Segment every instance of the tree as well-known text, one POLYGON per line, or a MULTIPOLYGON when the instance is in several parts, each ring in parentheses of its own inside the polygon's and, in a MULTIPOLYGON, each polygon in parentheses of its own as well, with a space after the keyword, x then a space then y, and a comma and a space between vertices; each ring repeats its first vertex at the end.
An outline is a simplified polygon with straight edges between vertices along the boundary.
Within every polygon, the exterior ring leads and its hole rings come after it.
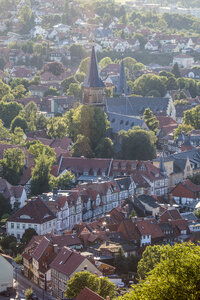
POLYGON ((17 255, 14 259, 15 263, 21 265, 23 264, 23 260, 22 255, 18 254, 17 255))
POLYGON ((94 153, 92 151, 90 143, 90 139, 87 137, 83 135, 78 135, 77 138, 76 142, 72 145, 71 150, 72 156, 74 157, 78 157, 83 156, 89 158, 94 157, 94 153))
POLYGON ((58 189, 65 190, 69 190, 73 188, 74 187, 75 177, 70 171, 66 171, 64 174, 57 177, 52 176, 50 182, 50 184, 52 188, 57 187, 58 189))
POLYGON ((107 296, 109 296, 111 300, 112 299, 115 297, 115 284, 112 282, 106 277, 101 277, 100 279, 99 277, 100 285, 100 289, 98 293, 99 295, 105 299, 106 299, 107 296))
POLYGON ((70 45, 69 49, 72 59, 73 60, 78 59, 76 58, 81 59, 82 59, 86 57, 87 54, 85 49, 84 48, 81 44, 74 44, 70 45))
POLYGON ((103 138, 101 142, 98 145, 95 150, 96 156, 100 158, 113 158, 115 154, 114 148, 114 144, 110 138, 106 137, 107 138, 103 138))
POLYGON ((10 128, 13 133, 16 127, 17 127, 22 129, 24 133, 27 130, 28 126, 28 125, 26 121, 23 117, 19 116, 17 116, 12 120, 10 128))
POLYGON ((143 115, 143 118, 149 129, 155 133, 158 131, 159 122, 158 121, 156 117, 154 116, 152 111, 148 108, 146 108, 143 115))
MULTIPOLYGON (((65 114, 65 118, 67 126, 68 135, 72 138, 74 142, 76 142, 79 134, 79 141, 84 138, 80 136, 85 136, 88 140, 84 139, 83 141, 87 144, 88 141, 90 149, 94 154, 96 148, 102 141, 106 137, 106 133, 110 123, 109 123, 106 115, 99 107, 79 105, 76 109, 72 110, 65 114)), ((88 146, 87 150, 88 152, 88 146)))
POLYGON ((12 245, 12 247, 14 242, 16 247, 17 241, 17 240, 15 236, 9 235, 7 236, 3 238, 2 238, 0 243, 3 250, 11 249, 10 248, 11 244, 12 245))
POLYGON ((23 111, 23 107, 22 105, 17 103, 18 102, 8 102, 8 103, 1 101, 0 104, 0 118, 3 122, 5 127, 8 128, 9 128, 12 121, 19 113, 22 109, 23 111))
POLYGON ((75 76, 75 80, 80 83, 84 82, 86 75, 84 72, 77 72, 75 76))
POLYGON ((27 96, 27 91, 25 87, 21 84, 17 86, 12 90, 12 94, 13 94, 15 99, 25 98, 23 97, 27 96))
POLYGON ((112 300, 115 295, 115 286, 108 278, 104 277, 99 278, 97 275, 94 275, 87 271, 83 271, 81 272, 75 273, 69 280, 67 283, 67 287, 65 292, 65 296, 68 298, 74 298, 86 287, 87 287, 98 294, 104 298, 106 298, 106 296, 109 296, 112 300))
POLYGON ((151 74, 145 74, 136 79, 133 85, 133 93, 144 96, 149 95, 151 91, 157 91, 161 97, 164 97, 166 93, 166 89, 162 79, 159 76, 151 74))
POLYGON ((49 72, 55 75, 56 76, 60 76, 64 71, 64 67, 62 63, 58 62, 54 61, 56 62, 50 62, 45 65, 44 71, 49 72))
POLYGON ((113 62, 111 58, 109 57, 105 57, 101 59, 99 63, 99 66, 100 70, 101 70, 106 67, 110 64, 114 63, 113 62))
POLYGON ((18 145, 22 145, 25 141, 24 135, 24 131, 19 127, 17 127, 14 129, 14 133, 11 136, 11 144, 18 145))
POLYGON ((98 292, 99 288, 99 280, 97 276, 90 273, 91 272, 86 271, 82 271, 82 272, 75 273, 69 280, 67 283, 67 287, 65 292, 65 296, 68 298, 73 298, 77 296, 81 291, 83 289, 86 287, 90 288, 92 291, 97 292, 98 292))
POLYGON ((90 57, 86 57, 88 58, 83 59, 80 63, 78 70, 78 71, 83 73, 86 74, 87 74, 89 66, 90 61, 90 57))
POLYGON ((155 245, 153 246, 148 246, 145 250, 142 255, 142 259, 139 261, 137 271, 138 274, 141 279, 144 279, 148 274, 156 265, 158 263, 162 260, 161 259, 165 258, 166 254, 166 251, 171 249, 170 246, 166 246, 164 249, 161 245, 155 245))
POLYGON ((53 96, 58 96, 60 94, 58 90, 52 86, 51 85, 48 89, 48 90, 45 91, 44 96, 46 97, 50 95, 53 96))
POLYGON ((178 137, 181 133, 182 132, 186 135, 194 129, 195 128, 190 125, 188 125, 184 123, 180 124, 174 131, 174 139, 178 138, 178 137))
POLYGON ((65 118, 59 117, 49 118, 47 125, 47 134, 49 138, 54 138, 52 139, 58 138, 62 139, 65 135, 66 137, 67 129, 67 125, 64 119, 65 118))
POLYGON ((181 76, 180 70, 178 64, 179 63, 175 63, 173 66, 172 71, 171 69, 171 73, 173 73, 176 78, 182 77, 181 76))
POLYGON ((200 209, 194 211, 194 215, 199 219, 200 219, 200 209))
POLYGON ((0 219, 5 219, 5 215, 8 214, 12 213, 11 212, 11 207, 9 199, 5 198, 1 193, 0 196, 0 219))
POLYGON ((26 300, 31 300, 33 296, 34 293, 32 288, 28 288, 27 290, 26 288, 25 295, 26 300))
POLYGON ((75 80, 74 76, 71 76, 65 79, 61 82, 61 85, 64 90, 64 91, 68 90, 71 83, 77 83, 76 78, 75 80))
POLYGON ((1 119, 0 120, 0 140, 3 141, 1 140, 5 140, 9 139, 10 135, 9 131, 5 128, 1 119))
POLYGON ((47 145, 47 146, 43 144, 39 141, 38 140, 33 144, 28 147, 29 151, 36 159, 40 157, 43 153, 46 157, 47 155, 48 160, 51 161, 52 165, 56 160, 56 155, 54 150, 47 145))
POLYGON ((200 247, 190 243, 183 243, 181 244, 176 244, 173 246, 165 245, 162 250, 164 257, 161 254, 161 258, 157 260, 156 264, 152 266, 153 268, 150 273, 147 274, 144 281, 140 281, 140 283, 133 286, 133 290, 128 294, 124 295, 120 300, 145 299, 158 299, 162 300, 179 299, 199 299, 200 295, 199 284, 200 276, 199 272, 200 256, 200 247))
POLYGON ((80 99, 81 97, 81 92, 82 94, 81 89, 81 85, 77 83, 71 83, 69 86, 68 93, 66 94, 71 95, 73 95, 75 99, 80 99))
POLYGON ((20 10, 19 15, 19 19, 21 22, 23 26, 22 30, 24 34, 25 33, 28 33, 31 28, 34 24, 34 17, 30 6, 28 5, 23 5, 20 10))
POLYGON ((137 216, 135 211, 134 208, 131 212, 131 214, 129 216, 130 219, 137 216))
POLYGON ((128 57, 127 57, 123 59, 124 65, 125 67, 129 69, 130 72, 133 72, 133 69, 137 62, 134 58, 128 57))
POLYGON ((0 80, 0 100, 2 100, 2 98, 6 95, 11 93, 11 89, 10 89, 9 85, 5 84, 2 80, 1 78, 0 80))
POLYGON ((37 195, 41 194, 50 190, 50 172, 52 164, 52 162, 44 153, 38 157, 35 161, 35 166, 33 170, 32 169, 31 188, 31 192, 33 195, 37 195))
POLYGON ((156 138, 155 134, 151 131, 146 131, 138 127, 134 127, 134 128, 127 131, 120 131, 119 135, 121 142, 121 148, 120 155, 121 159, 132 160, 151 160, 156 157, 156 148, 155 144, 156 142, 156 138))
POLYGON ((184 112, 184 116, 183 121, 185 124, 190 125, 195 129, 200 129, 200 105, 198 106, 197 106, 191 109, 184 112))
POLYGON ((8 180, 8 182, 14 185, 15 185, 19 182, 24 166, 25 157, 24 152, 20 149, 16 148, 12 148, 4 151, 4 157, 1 161, 2 170, 2 174, 4 179, 8 180))
POLYGON ((198 185, 200 185, 200 173, 197 173, 192 176, 188 178, 195 184, 198 185))
POLYGON ((26 245, 29 243, 32 238, 32 237, 37 235, 37 231, 36 233, 35 229, 31 228, 27 228, 24 233, 22 237, 22 243, 24 243, 26 245))

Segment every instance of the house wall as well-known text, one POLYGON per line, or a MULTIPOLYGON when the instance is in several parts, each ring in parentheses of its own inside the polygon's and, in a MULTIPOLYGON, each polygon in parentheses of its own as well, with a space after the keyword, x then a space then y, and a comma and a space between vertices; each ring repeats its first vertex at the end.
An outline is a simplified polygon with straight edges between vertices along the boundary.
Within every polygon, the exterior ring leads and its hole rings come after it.
POLYGON ((12 287, 13 285, 13 267, 1 254, 0 256, 0 292, 6 291, 8 287, 12 287))

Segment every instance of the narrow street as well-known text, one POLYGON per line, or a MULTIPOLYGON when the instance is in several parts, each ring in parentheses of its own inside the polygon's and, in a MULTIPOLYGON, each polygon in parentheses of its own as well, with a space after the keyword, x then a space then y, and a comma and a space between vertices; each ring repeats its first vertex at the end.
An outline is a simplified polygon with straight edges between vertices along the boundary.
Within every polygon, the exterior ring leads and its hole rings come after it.
POLYGON ((43 290, 34 283, 31 281, 30 281, 22 275, 21 276, 21 271, 15 269, 14 274, 15 283, 14 281, 14 287, 17 290, 18 294, 21 298, 25 298, 24 295, 24 291, 28 288, 32 287, 32 288, 36 294, 39 300, 55 300, 55 298, 50 295, 50 294, 43 290))

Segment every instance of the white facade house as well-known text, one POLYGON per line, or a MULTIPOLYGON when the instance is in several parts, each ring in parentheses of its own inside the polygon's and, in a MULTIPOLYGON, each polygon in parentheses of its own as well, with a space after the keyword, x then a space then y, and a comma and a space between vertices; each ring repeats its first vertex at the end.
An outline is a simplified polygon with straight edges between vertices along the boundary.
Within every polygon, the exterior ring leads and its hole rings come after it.
POLYGON ((182 54, 179 55, 174 57, 173 60, 173 66, 176 63, 180 66, 178 67, 189 68, 194 64, 194 58, 188 55, 182 54))
POLYGON ((8 218, 7 223, 6 229, 7 231, 7 235, 13 235, 19 240, 21 239, 26 229, 31 228, 35 229, 38 235, 43 235, 49 233, 55 233, 56 231, 57 226, 56 217, 52 212, 41 199, 37 198, 30 201, 23 207, 16 212, 16 213, 12 215, 8 218))
POLYGON ((2 255, 0 253, 0 293, 7 290, 7 288, 12 287, 13 285, 13 267, 11 263, 2 255))

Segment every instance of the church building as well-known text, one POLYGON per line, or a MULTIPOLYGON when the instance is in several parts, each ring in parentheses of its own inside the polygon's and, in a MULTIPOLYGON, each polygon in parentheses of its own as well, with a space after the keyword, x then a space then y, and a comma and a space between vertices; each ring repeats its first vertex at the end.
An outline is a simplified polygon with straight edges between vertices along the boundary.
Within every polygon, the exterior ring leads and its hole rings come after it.
POLYGON ((83 98, 82 100, 83 104, 88 104, 98 106, 104 108, 104 98, 105 86, 99 75, 98 65, 95 50, 92 46, 92 50, 90 62, 87 76, 85 80, 82 85, 83 93, 83 98))

